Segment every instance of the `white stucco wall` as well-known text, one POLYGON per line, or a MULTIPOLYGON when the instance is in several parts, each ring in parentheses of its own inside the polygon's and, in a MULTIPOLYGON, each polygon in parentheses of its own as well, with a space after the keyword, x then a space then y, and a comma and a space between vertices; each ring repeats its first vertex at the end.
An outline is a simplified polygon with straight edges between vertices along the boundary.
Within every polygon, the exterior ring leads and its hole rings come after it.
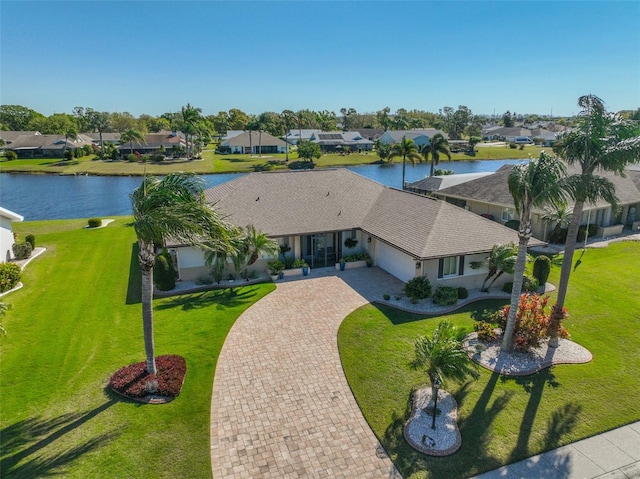
POLYGON ((406 282, 416 276, 416 263, 412 257, 380 241, 376 241, 375 250, 375 264, 399 279, 404 282, 406 282))
POLYGON ((17 221, 19 222, 23 220, 23 217, 0 207, 0 263, 9 261, 14 258, 13 249, 14 239, 12 226, 12 222, 17 221))

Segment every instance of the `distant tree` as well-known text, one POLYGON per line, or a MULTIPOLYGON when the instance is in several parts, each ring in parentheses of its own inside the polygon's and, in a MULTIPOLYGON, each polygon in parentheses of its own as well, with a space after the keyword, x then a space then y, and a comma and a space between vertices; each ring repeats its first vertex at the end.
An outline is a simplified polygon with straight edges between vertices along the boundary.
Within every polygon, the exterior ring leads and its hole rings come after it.
POLYGON ((376 153, 379 158, 384 161, 388 161, 391 153, 391 144, 385 143, 380 142, 379 138, 377 141, 376 139, 375 145, 376 153))
POLYGON ((501 121, 501 123, 504 127, 509 128, 514 126, 514 120, 510 111, 506 111, 502 116, 501 121))
POLYGON ((479 136, 471 136, 468 141, 469 144, 472 150, 474 150, 476 145, 481 142, 482 142, 482 138, 479 136))
POLYGON ((66 131, 64 132, 65 138, 65 142, 62 154, 63 156, 64 157, 68 147, 68 141, 70 138, 73 142, 74 141, 78 139, 78 133, 75 125, 70 125, 66 131))
POLYGON ((23 131, 31 129, 29 125, 39 118, 45 119, 44 115, 26 107, 19 105, 0 105, 0 121, 4 126, 6 130, 13 131, 23 131))
POLYGON ((105 151, 103 137, 103 132, 107 131, 110 126, 109 117, 108 113, 104 112, 99 112, 92 109, 87 108, 87 114, 89 121, 89 126, 92 131, 98 131, 100 144, 101 158, 104 159, 105 157, 105 151))
POLYGON ((357 113, 354 108, 341 108, 340 111, 342 115, 342 131, 349 131, 354 127, 352 119, 357 113))
POLYGON ((320 159, 322 152, 320 146, 316 143, 306 140, 304 140, 299 142, 297 146, 299 159, 300 158, 313 163, 313 159, 320 159))
POLYGON ((448 134, 451 139, 460 139, 471 119, 473 115, 470 109, 464 105, 460 105, 454 112, 453 108, 447 106, 440 110, 440 117, 442 125, 442 129, 448 134))
POLYGON ((157 132, 170 130, 172 124, 166 118, 160 117, 151 117, 146 121, 147 125, 148 131, 153 133, 157 133, 157 132))
POLYGON ((114 130, 118 132, 123 132, 128 129, 133 129, 141 131, 138 124, 137 120, 128 112, 111 112, 109 120, 114 130))
POLYGON ((384 107, 383 109, 376 112, 376 117, 377 125, 385 130, 385 131, 389 129, 391 125, 391 118, 389 117, 390 109, 389 107, 384 107))
POLYGON ((129 143, 130 149, 130 154, 133 154, 133 144, 135 143, 139 145, 146 143, 144 135, 140 131, 130 128, 122 132, 120 137, 120 141, 123 145, 129 143))
POLYGON ((315 113, 316 120, 320 129, 323 131, 335 131, 336 129, 337 119, 335 113, 327 110, 323 110, 315 113))
POLYGON ((401 142, 393 145, 391 148, 391 152, 389 156, 389 162, 392 162, 394 158, 402 158, 403 162, 402 165, 402 188, 404 191, 405 181, 405 175, 406 161, 409 160, 414 166, 416 162, 421 162, 422 158, 419 152, 419 148, 412 139, 408 139, 403 135, 401 142))
POLYGON ((431 158, 430 171, 430 177, 434 176, 434 172, 435 166, 439 164, 440 158, 440 154, 445 154, 450 161, 451 157, 451 153, 449 149, 447 139, 441 134, 437 132, 430 140, 428 144, 423 145, 420 151, 426 162, 431 158))

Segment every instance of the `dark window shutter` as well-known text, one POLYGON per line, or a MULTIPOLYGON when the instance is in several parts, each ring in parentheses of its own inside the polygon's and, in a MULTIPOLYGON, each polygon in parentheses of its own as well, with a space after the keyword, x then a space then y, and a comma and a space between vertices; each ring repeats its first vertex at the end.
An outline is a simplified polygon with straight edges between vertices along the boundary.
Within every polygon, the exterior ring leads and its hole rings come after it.
POLYGON ((439 259, 438 270, 438 278, 442 278, 443 276, 444 259, 442 258, 439 259))
POLYGON ((464 273, 464 264, 465 256, 460 256, 459 267, 459 275, 463 275, 464 273))

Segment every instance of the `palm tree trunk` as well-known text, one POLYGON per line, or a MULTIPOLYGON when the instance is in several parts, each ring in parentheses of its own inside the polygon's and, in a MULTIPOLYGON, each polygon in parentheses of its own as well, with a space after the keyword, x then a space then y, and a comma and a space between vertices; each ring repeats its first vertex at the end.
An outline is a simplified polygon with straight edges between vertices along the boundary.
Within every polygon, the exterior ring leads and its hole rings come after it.
POLYGON ((558 330, 560 326, 560 322, 563 317, 562 311, 563 311, 573 261, 573 257, 577 244, 577 235, 584 207, 584 201, 576 201, 574 206, 572 218, 568 229, 559 283, 557 293, 557 299, 551 317, 549 346, 553 347, 557 347, 559 342, 558 337, 558 330))
POLYGON ((133 141, 130 141, 130 154, 133 154, 133 141))
POLYGON ((435 163, 435 159, 432 154, 432 156, 430 166, 430 177, 433 177, 434 175, 435 163))
POLYGON ((502 269, 493 279, 489 284, 486 289, 485 292, 488 292, 491 287, 496 280, 501 277, 501 276, 504 272, 502 269))
POLYGON ((521 226, 519 232, 519 240, 517 258, 514 273, 513 290, 512 288, 509 314, 502 341, 501 350, 507 352, 512 352, 514 347, 514 342, 513 337, 515 329, 516 315, 522 289, 524 273, 526 265, 528 240, 530 236, 530 221, 526 221, 524 225, 521 216, 521 226), (528 230, 529 234, 523 234, 528 230))
POLYGON ((406 161, 406 157, 403 157, 402 177, 402 184, 401 189, 404 190, 405 180, 405 171, 406 161))
POLYGON ((101 155, 103 161, 104 159, 104 145, 102 133, 102 130, 99 130, 100 141, 101 155))
POLYGON ((149 374, 157 374, 155 358, 154 338, 153 327, 153 307, 152 303, 153 295, 153 265, 155 260, 155 256, 153 244, 139 239, 138 241, 139 249, 138 257, 142 274, 142 288, 141 296, 143 323, 143 328, 147 370, 149 374))

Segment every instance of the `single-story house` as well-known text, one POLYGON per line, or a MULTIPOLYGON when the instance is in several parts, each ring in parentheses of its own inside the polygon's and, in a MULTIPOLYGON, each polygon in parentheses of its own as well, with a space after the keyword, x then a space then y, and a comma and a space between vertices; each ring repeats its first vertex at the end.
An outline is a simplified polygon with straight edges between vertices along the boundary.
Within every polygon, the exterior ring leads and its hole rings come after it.
POLYGON ((286 153, 286 142, 267 133, 260 131, 246 131, 221 142, 220 146, 224 148, 229 148, 231 153, 254 154, 277 153, 286 153))
POLYGON ((323 133, 318 129, 292 129, 282 138, 287 142, 293 145, 297 145, 298 142, 306 140, 309 141, 313 135, 318 135, 316 134, 323 133))
POLYGON ((413 140, 419 147, 430 144, 430 138, 439 133, 448 139, 448 135, 444 131, 431 128, 426 129, 400 130, 387 130, 379 139, 380 142, 384 144, 395 144, 400 143, 403 137, 413 140))
POLYGON ((372 151, 373 147, 373 141, 365 138, 357 131, 347 131, 345 132, 321 132, 312 134, 309 141, 316 143, 320 146, 323 153, 336 152, 342 152, 348 149, 352 152, 363 151, 372 151))
POLYGON ((156 154, 160 154, 163 146, 166 154, 170 154, 173 148, 178 147, 182 149, 186 149, 186 140, 183 133, 179 132, 161 131, 162 132, 148 134, 144 135, 145 142, 141 144, 134 142, 131 146, 129 142, 119 144, 118 149, 121 155, 125 155, 130 154, 132 145, 133 147, 133 151, 142 154, 147 154, 151 155, 156 154))
MULTIPOLYGON (((508 189, 508 177, 514 165, 505 165, 492 174, 439 190, 434 194, 439 198, 474 213, 491 217, 497 222, 504 223, 518 217, 515 211, 513 198, 508 189)), ((580 224, 597 224, 600 228, 599 235, 612 236, 612 231, 621 230, 625 226, 636 229, 640 226, 640 171, 628 169, 624 178, 607 172, 599 172, 598 175, 609 179, 615 186, 620 208, 620 211, 613 211, 610 204, 601 200, 594 205, 585 204, 580 224)), ((533 237, 546 241, 555 225, 543 220, 544 210, 534 209, 532 219, 533 237)), ((580 172, 577 167, 567 167, 567 174, 576 174, 580 172)))
POLYGON ((406 190, 420 194, 426 195, 456 185, 492 174, 491 172, 478 172, 476 173, 470 173, 432 176, 424 178, 415 182, 409 183, 405 186, 406 190))
POLYGON ((529 138, 531 141, 531 131, 525 128, 517 127, 502 127, 498 128, 492 128, 491 130, 483 132, 483 140, 501 140, 511 142, 515 141, 516 138, 529 138))
MULTIPOLYGON (((342 256, 366 251, 376 265, 403 281, 426 274, 434 286, 463 286, 469 288, 479 288, 487 272, 486 268, 473 269, 469 266, 485 259, 494 245, 517 241, 517 233, 513 230, 440 200, 384 186, 344 168, 251 173, 207 190, 205 194, 207 201, 232 223, 244 227, 251 224, 277 241, 290 258, 304 258, 311 268, 333 267, 342 256), (347 238, 357 239, 357 245, 350 249, 344 244, 347 238)), ((166 244, 175 256, 180 279, 192 280, 208 273, 204 263, 204 253, 200 248, 166 244)), ((261 258, 251 267, 264 270, 270 258, 261 258)), ((532 245, 543 244, 533 239, 532 245)))
MULTIPOLYGON (((110 143, 116 145, 120 145, 120 139, 121 133, 117 132, 102 132, 102 140, 105 144, 110 143)), ((96 146, 100 146, 100 133, 96 132, 91 132, 87 133, 83 133, 84 136, 91 138, 96 146)))
POLYGON ((18 157, 25 158, 44 157, 61 158, 66 150, 74 150, 78 148, 94 144, 91 138, 80 133, 76 139, 66 138, 65 135, 55 134, 38 135, 29 134, 19 136, 6 148, 16 152, 18 157))
POLYGON ((4 146, 11 145, 19 136, 28 135, 26 136, 38 135, 42 134, 38 131, 0 131, 0 140, 4 141, 4 146))
POLYGON ((12 227, 12 222, 22 222, 24 218, 20 215, 4 208, 0 207, 0 263, 9 261, 14 258, 13 250, 14 238, 12 227))

